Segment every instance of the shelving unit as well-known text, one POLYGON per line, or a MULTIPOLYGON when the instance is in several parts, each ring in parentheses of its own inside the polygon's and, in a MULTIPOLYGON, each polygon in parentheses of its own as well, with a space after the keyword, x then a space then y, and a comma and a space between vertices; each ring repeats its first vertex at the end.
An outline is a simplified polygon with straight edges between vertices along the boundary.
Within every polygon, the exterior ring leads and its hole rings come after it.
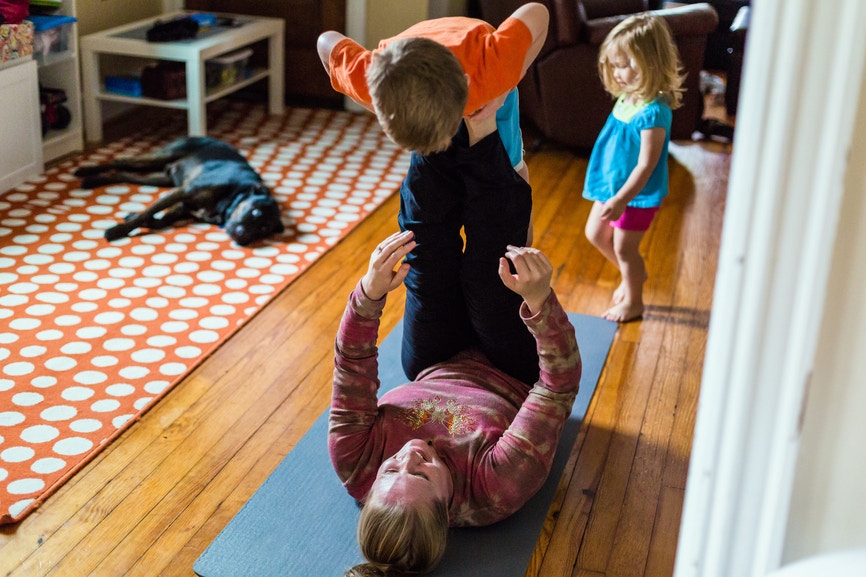
MULTIPOLYGON (((82 108, 79 64, 77 23, 72 23, 68 41, 67 50, 57 53, 50 53, 43 59, 38 59, 38 76, 40 85, 65 90, 67 100, 63 105, 70 109, 71 121, 64 130, 50 130, 43 136, 43 159, 47 162, 70 153, 83 150, 83 131, 82 108)), ((62 5, 56 14, 76 17, 76 0, 62 0, 62 5)))

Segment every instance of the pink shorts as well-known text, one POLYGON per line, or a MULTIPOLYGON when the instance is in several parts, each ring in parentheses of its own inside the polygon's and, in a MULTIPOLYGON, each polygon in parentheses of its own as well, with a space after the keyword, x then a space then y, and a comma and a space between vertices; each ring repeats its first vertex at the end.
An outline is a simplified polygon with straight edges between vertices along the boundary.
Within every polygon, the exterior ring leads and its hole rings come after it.
POLYGON ((627 206, 624 212, 618 220, 610 222, 610 226, 626 230, 637 231, 646 231, 650 226, 659 207, 645 208, 638 208, 627 206))

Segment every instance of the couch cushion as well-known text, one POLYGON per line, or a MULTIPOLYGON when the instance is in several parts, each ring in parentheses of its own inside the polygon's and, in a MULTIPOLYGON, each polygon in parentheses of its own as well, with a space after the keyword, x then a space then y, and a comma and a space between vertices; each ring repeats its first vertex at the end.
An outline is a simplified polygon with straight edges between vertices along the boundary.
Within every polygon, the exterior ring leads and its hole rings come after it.
POLYGON ((629 14, 646 11, 649 7, 646 0, 578 0, 578 3, 582 5, 583 12, 588 20, 625 14, 629 14))

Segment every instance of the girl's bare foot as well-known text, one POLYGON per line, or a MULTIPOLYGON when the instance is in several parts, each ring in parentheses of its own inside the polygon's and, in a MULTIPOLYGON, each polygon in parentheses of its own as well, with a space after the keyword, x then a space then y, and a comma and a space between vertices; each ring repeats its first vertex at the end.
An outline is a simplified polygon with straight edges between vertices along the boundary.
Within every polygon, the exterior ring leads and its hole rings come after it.
POLYGON ((644 310, 643 304, 640 302, 635 303, 623 301, 618 304, 610 308, 601 315, 604 319, 615 322, 623 323, 639 319, 642 315, 644 310))
POLYGON ((627 288, 624 282, 622 282, 613 293, 612 302, 615 305, 620 304, 625 298, 627 288))

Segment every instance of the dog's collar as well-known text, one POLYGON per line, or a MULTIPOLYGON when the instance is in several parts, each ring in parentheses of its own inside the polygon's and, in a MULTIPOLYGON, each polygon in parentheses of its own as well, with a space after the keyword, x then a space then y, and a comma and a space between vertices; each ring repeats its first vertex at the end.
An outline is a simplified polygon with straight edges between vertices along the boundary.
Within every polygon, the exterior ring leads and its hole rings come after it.
POLYGON ((261 195, 261 193, 257 191, 255 194, 247 196, 248 195, 234 195, 231 200, 226 207, 223 213, 224 220, 227 220, 234 212, 238 207, 241 204, 247 200, 261 195))

